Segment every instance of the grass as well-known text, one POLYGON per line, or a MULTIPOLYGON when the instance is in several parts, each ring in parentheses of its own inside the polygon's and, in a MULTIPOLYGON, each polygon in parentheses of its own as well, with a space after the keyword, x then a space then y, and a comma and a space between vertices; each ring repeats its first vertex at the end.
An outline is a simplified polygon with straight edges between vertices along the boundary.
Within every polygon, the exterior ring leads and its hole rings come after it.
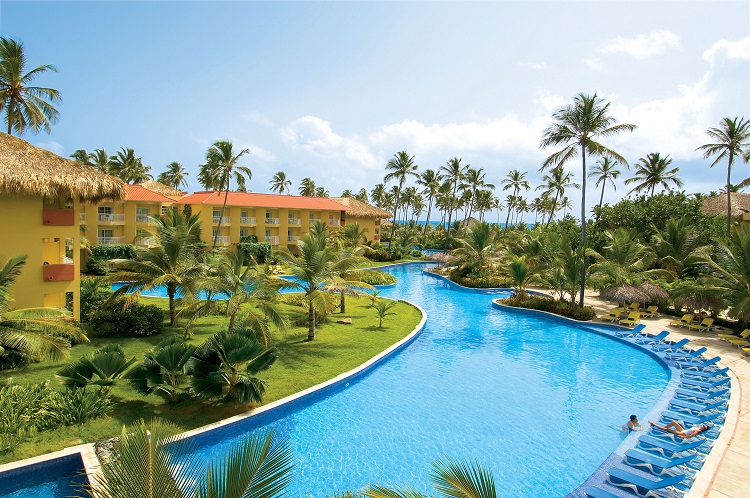
MULTIPOLYGON (((285 331, 273 330, 272 343, 279 351, 279 357, 271 368, 259 376, 268 382, 265 403, 273 402, 339 375, 360 365, 410 333, 422 318, 417 308, 399 301, 393 309, 398 314, 379 328, 375 311, 369 307, 370 299, 347 298, 347 314, 333 313, 327 322, 316 327, 316 341, 307 341, 307 330, 305 326, 291 328, 285 331), (336 324, 338 317, 350 317, 353 324, 336 324)), ((162 417, 187 430, 215 422, 247 411, 252 408, 252 404, 232 403, 225 404, 185 398, 179 404, 171 405, 156 395, 143 396, 134 391, 126 382, 121 382, 111 390, 115 406, 111 416, 90 421, 80 426, 62 427, 33 436, 15 448, 13 452, 0 455, 0 463, 23 459, 83 443, 116 436, 121 430, 123 424, 128 425, 142 418, 162 417)), ((65 363, 91 352, 114 340, 93 337, 90 344, 76 345, 71 352, 71 358, 62 362, 44 361, 19 370, 0 372, 0 382, 4 383, 9 379, 18 384, 36 383, 49 380, 54 388, 64 389, 55 379, 55 374, 65 363)), ((168 329, 163 335, 145 338, 116 338, 127 357, 143 358, 143 354, 169 334, 181 334, 181 328, 168 329)), ((194 334, 189 343, 200 344, 213 334, 225 329, 227 321, 222 315, 197 319, 192 328, 194 334)), ((152 298, 140 298, 143 304, 154 304, 166 310, 166 299, 152 298)), ((304 308, 285 305, 291 316, 306 313, 304 308)))

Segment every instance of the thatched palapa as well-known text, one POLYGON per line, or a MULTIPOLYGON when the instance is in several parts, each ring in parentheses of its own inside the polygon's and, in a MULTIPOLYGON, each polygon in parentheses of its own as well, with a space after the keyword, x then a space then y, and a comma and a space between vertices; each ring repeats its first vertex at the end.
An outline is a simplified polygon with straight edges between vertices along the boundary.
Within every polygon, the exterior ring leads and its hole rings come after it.
POLYGON ((0 195, 27 195, 40 196, 52 200, 78 199, 82 201, 97 202, 106 199, 121 200, 125 198, 126 192, 125 183, 113 176, 101 173, 94 168, 59 156, 49 151, 34 146, 23 140, 0 132, 0 195))
POLYGON ((649 296, 644 292, 636 287, 625 284, 610 287, 601 292, 599 297, 602 299, 619 303, 630 302, 638 302, 643 303, 649 300, 649 296))
MULTIPOLYGON (((704 198, 701 211, 705 213, 722 215, 726 218, 727 208, 727 198, 726 193, 704 198)), ((746 213, 750 213, 750 194, 736 192, 730 193, 731 199, 731 212, 732 218, 739 218, 746 213)))
POLYGON ((160 194, 169 197, 183 197, 186 193, 172 187, 159 182, 154 180, 150 180, 137 184, 143 187, 160 194))
POLYGON ((639 284, 635 287, 648 296, 648 301, 666 301, 669 299, 669 295, 666 290, 659 286, 649 281, 645 280, 639 284))
POLYGON ((351 211, 347 211, 346 216, 349 217, 358 217, 363 218, 363 217, 384 219, 391 218, 392 213, 382 209, 349 197, 339 197, 330 199, 351 208, 351 211))

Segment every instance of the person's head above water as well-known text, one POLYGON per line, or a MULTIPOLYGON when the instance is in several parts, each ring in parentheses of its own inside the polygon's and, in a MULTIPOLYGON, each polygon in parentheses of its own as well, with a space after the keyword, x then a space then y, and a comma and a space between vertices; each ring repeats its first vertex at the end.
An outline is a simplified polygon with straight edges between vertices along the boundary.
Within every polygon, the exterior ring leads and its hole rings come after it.
POLYGON ((638 418, 637 415, 634 414, 630 416, 630 421, 633 422, 638 422, 638 418))

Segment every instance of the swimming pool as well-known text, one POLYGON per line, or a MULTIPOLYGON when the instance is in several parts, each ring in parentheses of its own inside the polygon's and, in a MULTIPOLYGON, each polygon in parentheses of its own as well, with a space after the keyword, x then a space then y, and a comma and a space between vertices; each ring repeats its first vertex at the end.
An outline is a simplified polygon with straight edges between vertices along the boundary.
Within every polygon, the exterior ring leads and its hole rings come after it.
POLYGON ((432 461, 446 455, 465 460, 475 460, 492 469, 501 496, 562 496, 577 488, 621 443, 623 434, 611 427, 621 425, 630 413, 646 413, 661 395, 670 377, 667 369, 655 359, 627 345, 556 320, 492 309, 491 299, 502 296, 502 292, 466 290, 422 273, 425 264, 406 264, 383 269, 398 276, 399 284, 380 293, 386 297, 405 299, 423 307, 429 316, 424 330, 411 345, 362 378, 322 394, 315 399, 280 408, 194 437, 204 461, 249 433, 271 429, 290 440, 295 452, 295 476, 289 496, 328 496, 372 483, 409 485, 423 491, 429 491, 429 468, 432 461))

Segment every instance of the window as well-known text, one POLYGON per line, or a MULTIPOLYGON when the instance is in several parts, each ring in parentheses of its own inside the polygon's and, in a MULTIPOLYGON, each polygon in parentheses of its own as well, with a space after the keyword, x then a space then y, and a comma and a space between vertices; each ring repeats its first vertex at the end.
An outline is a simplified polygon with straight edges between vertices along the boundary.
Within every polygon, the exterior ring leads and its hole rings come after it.
POLYGON ((309 217, 310 221, 314 221, 315 217, 314 219, 314 214, 312 213, 310 213, 309 217))
POLYGON ((271 212, 267 211, 266 210, 265 216, 267 220, 272 218, 271 212))
POLYGON ((250 217, 248 215, 248 211, 241 211, 241 218, 246 218, 250 217))
POLYGON ((113 236, 113 230, 111 229, 99 229, 98 232, 98 237, 101 238, 112 238, 113 236))
POLYGON ((149 220, 150 212, 148 207, 136 207, 136 222, 148 222, 149 220))
POLYGON ((102 214, 109 215, 113 214, 113 210, 112 206, 99 206, 98 209, 98 214, 102 214))
POLYGON ((215 217, 220 217, 221 215, 221 211, 220 209, 218 210, 213 210, 213 212, 212 216, 215 217))
POLYGON ((161 215, 164 216, 166 215, 169 208, 169 206, 163 205, 161 208, 161 215))
POLYGON ((245 237, 249 236, 248 230, 246 229, 240 229, 240 237, 245 237))
POLYGON ((213 229, 212 232, 212 238, 214 238, 219 234, 217 229, 213 229))
POLYGON ((265 235, 266 237, 270 237, 271 235, 271 231, 267 229, 266 231, 265 229, 265 235))

